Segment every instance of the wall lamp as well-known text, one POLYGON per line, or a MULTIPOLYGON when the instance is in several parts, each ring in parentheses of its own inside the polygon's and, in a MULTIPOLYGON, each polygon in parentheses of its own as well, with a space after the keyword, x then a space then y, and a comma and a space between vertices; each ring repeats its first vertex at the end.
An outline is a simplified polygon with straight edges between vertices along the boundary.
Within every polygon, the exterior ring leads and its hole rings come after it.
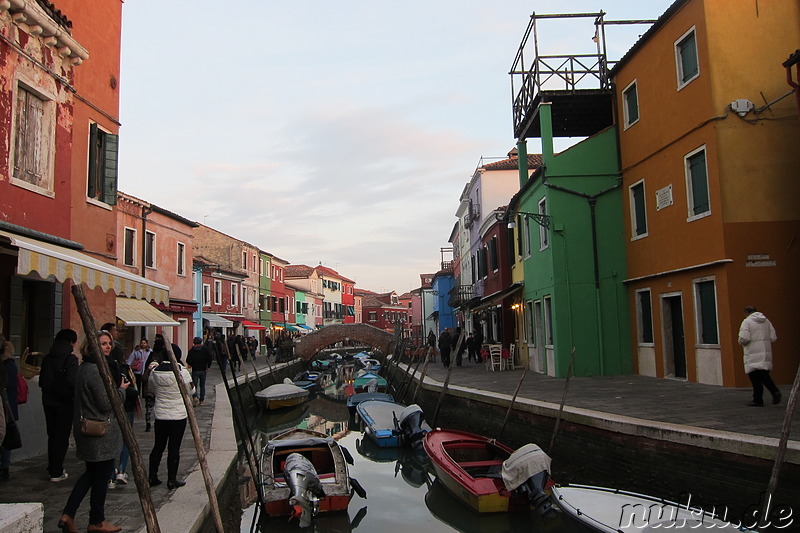
MULTIPOLYGON (((516 211, 508 211, 503 213, 495 213, 495 216, 498 221, 502 221, 508 216, 520 215, 528 219, 532 219, 542 227, 549 228, 551 223, 551 216, 549 215, 516 211)), ((509 220, 507 225, 508 229, 514 229, 518 226, 513 218, 509 220)))

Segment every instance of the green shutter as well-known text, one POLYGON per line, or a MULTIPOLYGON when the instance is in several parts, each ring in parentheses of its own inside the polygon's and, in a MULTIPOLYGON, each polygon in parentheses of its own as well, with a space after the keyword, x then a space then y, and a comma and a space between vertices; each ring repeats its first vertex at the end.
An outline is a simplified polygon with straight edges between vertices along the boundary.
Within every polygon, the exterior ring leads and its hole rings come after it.
POLYGON ((709 211, 709 199, 707 175, 706 168, 705 151, 702 151, 689 158, 689 169, 692 192, 692 206, 694 215, 702 214, 709 211))
POLYGON ((639 117, 638 102, 637 85, 633 84, 625 93, 625 101, 627 113, 627 121, 629 125, 637 121, 639 117))
POLYGON ((678 45, 681 63, 681 81, 685 83, 698 74, 698 61, 695 34, 693 31, 678 45))
POLYGON ((703 344, 718 344, 718 333, 716 309, 714 281, 705 281, 697 284, 698 290, 698 298, 700 302, 700 318, 701 322, 700 341, 703 344))
POLYGON ((645 343, 653 343, 652 313, 651 302, 651 295, 649 290, 638 292, 641 321, 641 337, 640 342, 645 343))
POLYGON ((112 205, 116 205, 117 195, 118 173, 118 135, 112 134, 105 134, 103 165, 103 179, 102 188, 103 196, 102 200, 107 204, 112 205))

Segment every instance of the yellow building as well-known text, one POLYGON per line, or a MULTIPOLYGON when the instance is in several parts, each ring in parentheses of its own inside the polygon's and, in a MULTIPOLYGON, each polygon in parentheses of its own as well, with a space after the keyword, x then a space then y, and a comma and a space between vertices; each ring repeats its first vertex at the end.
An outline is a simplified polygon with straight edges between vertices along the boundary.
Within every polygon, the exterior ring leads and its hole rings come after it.
POLYGON ((740 387, 748 384, 737 339, 745 305, 754 305, 775 324, 779 339, 775 345, 773 376, 778 383, 791 382, 800 360, 800 335, 796 326, 798 286, 794 278, 800 266, 800 181, 798 177, 800 159, 797 105, 782 64, 800 44, 800 4, 796 2, 731 2, 727 0, 677 0, 610 72, 615 85, 623 183, 628 198, 625 207, 628 270, 626 283, 636 328, 632 328, 635 367, 640 374, 740 387))

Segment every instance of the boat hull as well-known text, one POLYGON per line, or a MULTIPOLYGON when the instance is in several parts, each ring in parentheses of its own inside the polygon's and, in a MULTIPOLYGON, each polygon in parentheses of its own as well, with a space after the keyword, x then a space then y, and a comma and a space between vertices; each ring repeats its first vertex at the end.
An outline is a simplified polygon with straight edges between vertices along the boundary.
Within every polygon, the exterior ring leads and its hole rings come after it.
POLYGON ((362 422, 365 435, 380 447, 398 447, 400 444, 400 438, 395 426, 395 420, 399 417, 405 406, 392 402, 379 400, 368 400, 358 404, 356 410, 362 422))
POLYGON ((530 503, 523 497, 506 489, 500 476, 503 461, 509 457, 513 450, 507 446, 486 437, 456 430, 437 430, 428 433, 423 440, 423 446, 430 459, 438 480, 451 494, 478 513, 493 513, 531 510, 530 503))

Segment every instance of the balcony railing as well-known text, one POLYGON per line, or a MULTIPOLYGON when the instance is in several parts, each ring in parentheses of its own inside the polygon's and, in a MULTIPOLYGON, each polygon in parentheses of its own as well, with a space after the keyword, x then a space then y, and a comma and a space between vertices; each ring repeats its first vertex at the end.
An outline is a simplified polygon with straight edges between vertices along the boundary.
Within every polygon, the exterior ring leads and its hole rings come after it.
POLYGON ((451 308, 457 308, 473 298, 473 285, 456 285, 450 290, 448 303, 451 308))

